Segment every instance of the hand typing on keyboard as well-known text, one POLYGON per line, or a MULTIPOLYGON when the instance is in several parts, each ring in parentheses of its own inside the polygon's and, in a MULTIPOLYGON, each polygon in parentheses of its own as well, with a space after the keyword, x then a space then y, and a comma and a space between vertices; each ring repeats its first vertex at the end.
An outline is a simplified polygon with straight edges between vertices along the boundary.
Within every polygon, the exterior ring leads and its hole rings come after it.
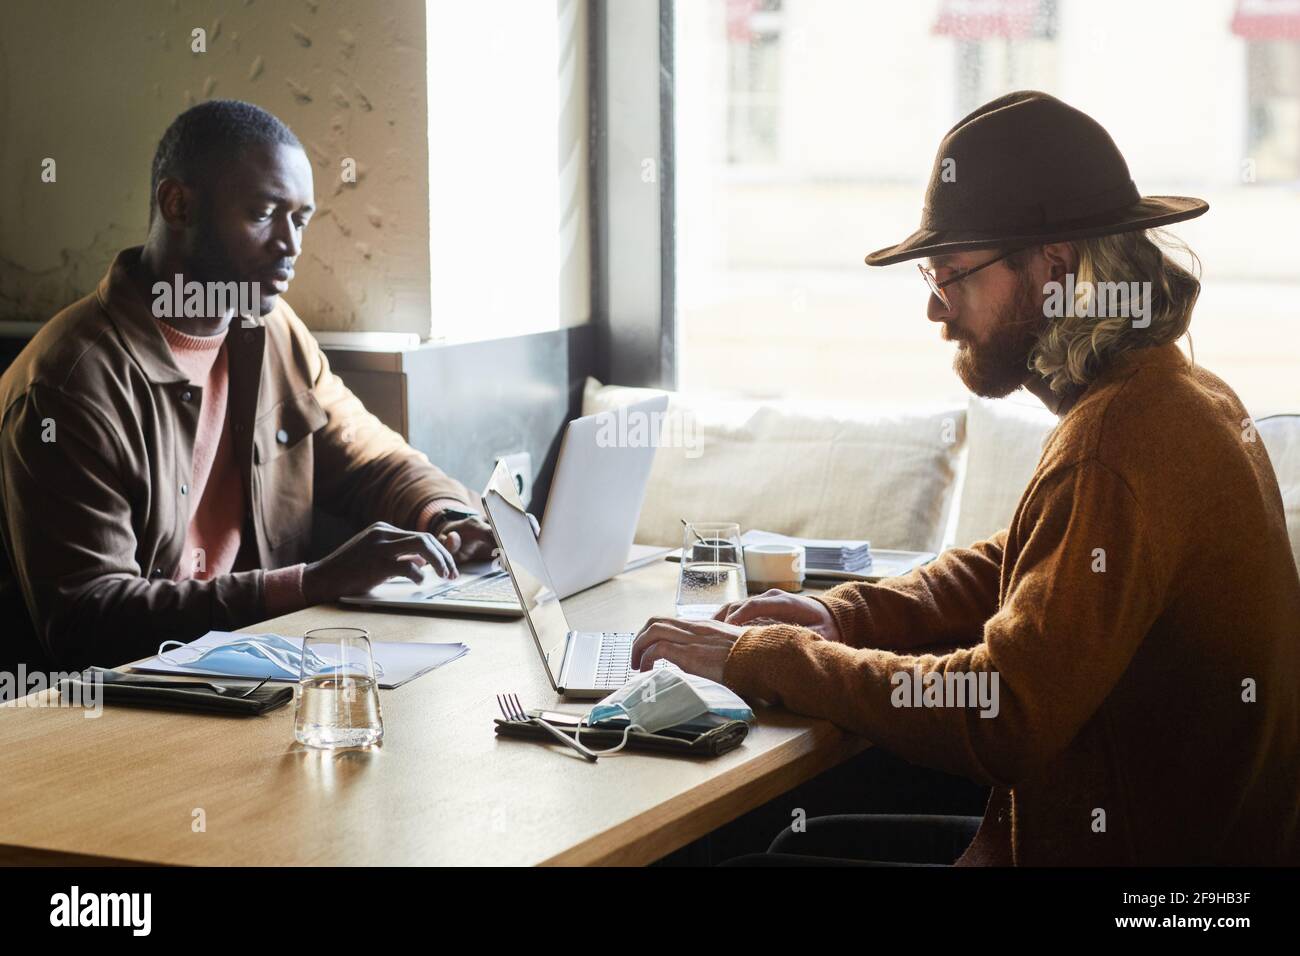
POLYGON ((420 584, 426 567, 442 578, 455 578, 458 573, 452 555, 430 534, 406 531, 384 522, 375 522, 321 560, 307 564, 302 576, 302 593, 308 604, 317 604, 336 600, 343 595, 363 593, 395 575, 420 584))
POLYGON ((650 619, 637 636, 632 647, 631 666, 640 672, 649 669, 661 660, 667 660, 687 672, 721 683, 726 660, 735 643, 748 627, 712 620, 694 620, 658 617, 650 619))

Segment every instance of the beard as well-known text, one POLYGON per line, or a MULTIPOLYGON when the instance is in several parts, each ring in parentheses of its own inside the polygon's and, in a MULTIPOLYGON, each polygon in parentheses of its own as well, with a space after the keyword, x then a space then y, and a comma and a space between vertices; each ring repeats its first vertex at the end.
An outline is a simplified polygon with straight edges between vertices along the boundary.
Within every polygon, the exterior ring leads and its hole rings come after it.
MULTIPOLYGON (((187 259, 187 279, 205 283, 222 283, 244 281, 239 267, 217 228, 213 207, 214 199, 210 194, 201 194, 196 208, 194 228, 186 247, 187 259)), ((275 304, 263 293, 254 305, 259 316, 267 314, 275 304)), ((213 319, 219 316, 207 316, 213 319)))
POLYGON ((980 397, 999 398, 1007 396, 1023 385, 1030 376, 1029 357, 1045 321, 1041 301, 1025 275, 1018 284, 1016 293, 1000 312, 989 338, 984 343, 963 338, 953 361, 953 368, 969 390, 980 397))
POLYGON ((188 270, 187 278, 204 283, 236 281, 240 278, 238 271, 216 228, 212 206, 212 197, 201 193, 195 212, 194 229, 187 243, 186 254, 188 270))

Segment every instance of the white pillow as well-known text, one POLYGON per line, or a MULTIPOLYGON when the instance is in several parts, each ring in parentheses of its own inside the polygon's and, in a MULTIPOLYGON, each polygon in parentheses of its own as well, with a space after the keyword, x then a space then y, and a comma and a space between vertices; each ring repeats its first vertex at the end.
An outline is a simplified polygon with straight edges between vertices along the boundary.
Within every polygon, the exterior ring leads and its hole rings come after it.
MULTIPOLYGON (((1020 498, 1038 462, 1044 441, 1058 419, 1042 406, 1014 399, 994 400, 974 398, 969 404, 967 422, 967 463, 961 491, 955 544, 963 547, 987 537, 1008 526, 1020 498)), ((1300 568, 1300 414, 1282 414, 1256 419, 1256 426, 1275 469, 1283 499, 1292 551, 1300 568)))
POLYGON ((968 448, 954 544, 962 548, 985 539, 1007 527, 1040 459, 1044 442, 1058 419, 1037 401, 1016 397, 1005 399, 972 398, 969 403, 967 421, 968 448))
MULTIPOLYGON (((965 410, 959 406, 894 409, 885 407, 861 408, 835 403, 731 401, 669 393, 669 410, 637 531, 640 544, 681 545, 681 520, 738 522, 742 531, 754 528, 805 537, 863 538, 882 549, 939 550, 965 427, 965 410)), ((652 389, 607 387, 589 378, 584 392, 583 415, 596 414, 664 392, 652 389)))
POLYGON ((1300 569, 1300 414, 1286 414, 1267 417, 1256 420, 1256 428, 1272 462, 1282 495, 1291 547, 1298 567, 1300 569))

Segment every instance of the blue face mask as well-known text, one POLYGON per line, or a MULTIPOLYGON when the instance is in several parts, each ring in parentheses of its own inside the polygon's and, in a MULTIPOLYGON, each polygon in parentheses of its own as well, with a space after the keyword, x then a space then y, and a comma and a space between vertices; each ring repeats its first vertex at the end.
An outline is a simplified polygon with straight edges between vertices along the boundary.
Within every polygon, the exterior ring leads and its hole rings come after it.
MULTIPOLYGON (((193 648, 179 641, 165 641, 159 647, 158 658, 166 663, 217 675, 257 678, 277 678, 297 681, 301 677, 303 666, 303 652, 300 646, 280 636, 268 634, 247 637, 206 648, 193 648), (165 653, 170 647, 185 648, 192 653, 185 659, 178 659, 165 653)), ((310 673, 326 673, 338 667, 328 663, 314 652, 308 649, 306 664, 310 673)), ((382 667, 375 661, 376 676, 382 676, 382 667)))
POLYGON ((728 719, 744 721, 752 727, 757 725, 756 716, 748 704, 733 691, 724 685, 700 676, 683 672, 682 677, 692 685, 706 706, 708 712, 728 719))
POLYGON ((683 679, 682 672, 674 668, 660 667, 636 677, 592 708, 586 722, 592 726, 626 717, 630 728, 638 728, 648 733, 654 733, 701 716, 709 710, 707 705, 692 685, 683 679))
POLYGON ((711 680, 682 671, 675 667, 657 667, 647 673, 640 674, 591 709, 587 717, 587 726, 597 726, 605 722, 626 718, 630 725, 652 733, 687 722, 708 713, 753 724, 757 722, 752 710, 742 699, 727 687, 711 680))

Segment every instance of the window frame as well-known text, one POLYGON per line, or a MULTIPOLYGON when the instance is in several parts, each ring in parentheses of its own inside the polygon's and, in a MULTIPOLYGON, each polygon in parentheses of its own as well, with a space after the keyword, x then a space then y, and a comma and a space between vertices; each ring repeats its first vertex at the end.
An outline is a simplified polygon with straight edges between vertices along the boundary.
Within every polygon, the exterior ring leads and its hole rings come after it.
POLYGON ((673 389, 677 386, 677 345, 675 251, 673 0, 659 0, 656 4, 591 0, 589 11, 589 93, 591 130, 592 312, 596 333, 596 369, 605 382, 673 389), (653 180, 644 178, 651 169, 653 180))

